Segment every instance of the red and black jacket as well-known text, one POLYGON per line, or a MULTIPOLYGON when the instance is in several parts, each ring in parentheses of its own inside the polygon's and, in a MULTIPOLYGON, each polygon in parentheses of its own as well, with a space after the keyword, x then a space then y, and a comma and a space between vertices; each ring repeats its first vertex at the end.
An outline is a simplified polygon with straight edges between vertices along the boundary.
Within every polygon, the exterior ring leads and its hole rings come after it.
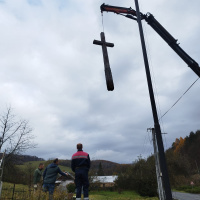
POLYGON ((88 153, 81 151, 83 150, 79 150, 74 154, 72 155, 71 166, 72 171, 75 172, 76 169, 81 168, 85 168, 89 170, 90 166, 90 158, 88 153))

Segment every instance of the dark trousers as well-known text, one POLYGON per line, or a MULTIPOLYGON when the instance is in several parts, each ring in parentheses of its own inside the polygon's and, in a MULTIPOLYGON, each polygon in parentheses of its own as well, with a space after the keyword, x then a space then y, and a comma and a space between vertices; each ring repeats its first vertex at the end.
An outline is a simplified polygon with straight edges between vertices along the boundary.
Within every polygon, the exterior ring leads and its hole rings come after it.
POLYGON ((54 182, 53 184, 45 184, 44 182, 43 187, 43 191, 45 192, 49 191, 49 200, 53 200, 53 195, 55 187, 55 186, 54 182))
POLYGON ((76 194, 76 198, 81 198, 81 192, 83 186, 84 199, 86 197, 88 197, 89 179, 88 181, 88 169, 84 168, 79 168, 75 170, 75 182, 77 191, 76 194))

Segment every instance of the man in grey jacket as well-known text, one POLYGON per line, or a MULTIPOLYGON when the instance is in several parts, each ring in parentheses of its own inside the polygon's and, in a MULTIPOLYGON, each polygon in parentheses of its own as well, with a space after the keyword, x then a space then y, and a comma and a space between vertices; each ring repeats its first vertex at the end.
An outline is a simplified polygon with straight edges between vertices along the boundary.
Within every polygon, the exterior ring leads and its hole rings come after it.
POLYGON ((49 164, 46 168, 43 174, 43 188, 45 192, 49 191, 49 200, 53 200, 53 194, 55 186, 55 184, 58 173, 64 176, 66 176, 69 174, 67 173, 63 173, 58 166, 59 160, 58 162, 58 158, 57 158, 52 162, 54 163, 49 164))

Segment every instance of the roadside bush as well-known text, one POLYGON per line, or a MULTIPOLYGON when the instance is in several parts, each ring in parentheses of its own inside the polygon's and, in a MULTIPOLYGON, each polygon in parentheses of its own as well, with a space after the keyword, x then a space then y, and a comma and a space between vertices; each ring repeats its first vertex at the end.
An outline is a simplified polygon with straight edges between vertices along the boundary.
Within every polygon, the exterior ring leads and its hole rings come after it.
POLYGON ((155 167, 155 162, 154 157, 150 156, 147 160, 140 157, 137 161, 133 163, 133 165, 122 174, 119 175, 117 181, 116 179, 116 183, 117 187, 122 189, 129 190, 133 190, 137 192, 142 196, 148 196, 150 197, 157 196, 157 185, 155 167))
POLYGON ((200 187, 192 187, 194 188, 189 188, 185 190, 185 192, 190 193, 200 194, 200 187))
POLYGON ((185 185, 182 186, 176 187, 177 190, 181 191, 185 191, 187 189, 189 189, 187 188, 191 186, 185 185))
POLYGON ((90 190, 100 190, 101 189, 100 185, 102 184, 98 181, 94 182, 90 182, 90 190))
POLYGON ((191 186, 186 185, 182 186, 175 188, 180 191, 185 191, 183 192, 191 193, 200 194, 200 186, 191 186))
POLYGON ((144 180, 140 181, 140 184, 138 185, 137 192, 142 196, 147 196, 152 197, 157 196, 157 186, 155 182, 150 179, 146 179, 148 180, 144 180))

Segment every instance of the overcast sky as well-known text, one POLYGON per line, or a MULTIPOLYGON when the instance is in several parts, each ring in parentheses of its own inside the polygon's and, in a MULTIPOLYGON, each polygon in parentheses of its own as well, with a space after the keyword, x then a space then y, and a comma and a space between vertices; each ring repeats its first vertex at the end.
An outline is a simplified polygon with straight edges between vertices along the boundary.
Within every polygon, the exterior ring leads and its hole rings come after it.
MULTIPOLYGON (((91 159, 102 159, 122 163, 131 163, 140 155, 147 157, 153 150, 151 139, 151 133, 146 129, 154 126, 147 84, 140 40, 138 26, 135 21, 113 13, 103 13, 103 23, 106 40, 115 44, 114 48, 108 48, 110 63, 114 81, 115 90, 111 92, 107 91, 105 80, 103 59, 101 46, 93 45, 93 39, 100 40, 100 34, 103 30, 100 6, 103 3, 115 6, 136 8, 134 0, 19 0, 0 0, 0 8, 0 112, 4 112, 7 106, 11 105, 16 115, 28 120, 33 130, 38 148, 26 152, 26 154, 35 155, 44 159, 53 158, 71 159, 71 155, 76 151, 76 144, 80 142, 84 144, 84 150, 90 154, 91 159)), ((143 26, 152 76, 159 117, 167 111, 174 103, 198 77, 160 37, 149 25, 143 22, 143 26)), ((149 12, 177 39, 181 46, 196 62, 200 63, 200 11, 200 0, 194 0, 188 1, 184 0, 140 0, 140 11, 145 14, 149 12)), ((160 125, 163 132, 168 134, 163 136, 164 147, 168 149, 176 138, 188 136, 190 132, 200 129, 200 79, 178 103, 162 120, 160 125)))

